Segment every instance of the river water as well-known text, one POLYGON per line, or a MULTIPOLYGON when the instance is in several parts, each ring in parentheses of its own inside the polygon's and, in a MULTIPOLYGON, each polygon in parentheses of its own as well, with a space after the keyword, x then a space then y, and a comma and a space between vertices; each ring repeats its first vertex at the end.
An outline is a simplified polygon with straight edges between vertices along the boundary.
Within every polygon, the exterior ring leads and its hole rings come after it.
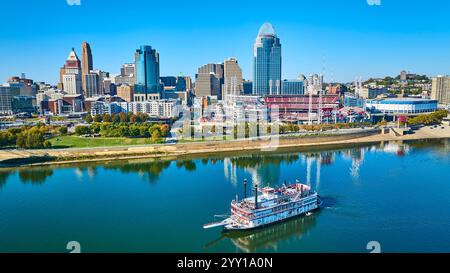
POLYGON ((366 245, 373 240, 380 243, 382 252, 450 252, 450 140, 400 143, 391 143, 363 146, 248 154, 240 154, 177 159, 170 161, 140 160, 15 169, 0 169, 0 252, 69 252, 66 248, 69 241, 79 242, 82 252, 315 252, 369 252, 366 245), (272 186, 282 185, 283 181, 293 182, 298 179, 313 186, 323 197, 325 207, 310 216, 303 217, 253 232, 222 235, 220 229, 203 230, 202 225, 214 220, 214 215, 228 213, 230 201, 243 193, 243 181, 246 177, 250 181, 272 186))

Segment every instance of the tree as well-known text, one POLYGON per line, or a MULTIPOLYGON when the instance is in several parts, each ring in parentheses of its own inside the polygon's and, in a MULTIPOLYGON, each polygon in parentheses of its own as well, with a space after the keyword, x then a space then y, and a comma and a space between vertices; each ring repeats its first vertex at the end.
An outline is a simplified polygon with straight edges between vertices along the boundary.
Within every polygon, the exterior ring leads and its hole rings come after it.
POLYGON ((102 122, 102 117, 101 116, 97 114, 98 115, 95 115, 93 119, 95 123, 96 122, 97 123, 102 122))
POLYGON ((92 123, 93 121, 93 119, 91 115, 87 115, 85 119, 86 122, 88 123, 92 123))
POLYGON ((31 129, 22 131, 17 137, 16 143, 17 147, 21 148, 30 149, 35 149, 42 148, 44 147, 44 143, 45 141, 43 132, 41 131, 39 127, 32 127, 31 129))
POLYGON ((163 124, 165 125, 161 125, 159 129, 160 129, 161 135, 163 137, 167 137, 169 133, 170 128, 169 127, 167 124, 163 124))
POLYGON ((68 128, 65 126, 60 126, 58 130, 61 135, 66 135, 68 132, 68 128))
POLYGON ((148 115, 145 113, 137 113, 137 122, 138 122, 142 123, 147 122, 148 118, 148 115))
POLYGON ((111 115, 107 114, 104 114, 102 117, 103 122, 107 122, 108 123, 112 121, 111 115))
POLYGON ((43 143, 43 147, 47 149, 52 147, 52 143, 51 142, 47 140, 48 141, 46 141, 43 143))
POLYGON ((120 116, 116 114, 113 114, 112 117, 112 122, 114 123, 118 123, 122 120, 120 120, 120 116))
POLYGON ((75 129, 75 133, 78 135, 86 135, 91 134, 91 131, 89 127, 83 126, 77 126, 75 129))
POLYGON ((129 119, 130 123, 137 123, 138 119, 137 116, 132 114, 133 115, 129 115, 129 119))
POLYGON ((159 129, 155 129, 155 131, 154 129, 151 135, 152 142, 155 143, 161 142, 161 131, 160 133, 159 129))
POLYGON ((125 123, 129 121, 128 118, 127 114, 126 114, 122 112, 119 114, 120 122, 125 123))
POLYGON ((2 131, 4 132, 0 132, 0 147, 6 147, 10 146, 15 145, 16 140, 16 136, 14 136, 11 132, 7 131, 2 131))

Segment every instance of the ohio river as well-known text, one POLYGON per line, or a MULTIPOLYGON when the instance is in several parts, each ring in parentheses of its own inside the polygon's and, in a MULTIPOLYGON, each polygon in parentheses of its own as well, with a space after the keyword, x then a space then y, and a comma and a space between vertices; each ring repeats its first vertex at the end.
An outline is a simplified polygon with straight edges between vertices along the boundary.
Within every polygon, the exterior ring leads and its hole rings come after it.
POLYGON ((367 252, 368 243, 374 241, 380 244, 382 252, 450 252, 450 140, 393 143, 326 150, 290 151, 260 154, 239 154, 200 158, 181 158, 176 161, 139 160, 14 169, 0 169, 0 252, 70 252, 66 248, 69 242, 76 241, 82 252, 361 252, 367 252), (238 195, 242 197, 244 179, 264 185, 279 186, 285 181, 308 183, 323 196, 324 208, 310 216, 296 219, 250 233, 221 235, 220 230, 203 230, 201 225, 212 221, 214 215, 228 213, 231 200, 238 195))

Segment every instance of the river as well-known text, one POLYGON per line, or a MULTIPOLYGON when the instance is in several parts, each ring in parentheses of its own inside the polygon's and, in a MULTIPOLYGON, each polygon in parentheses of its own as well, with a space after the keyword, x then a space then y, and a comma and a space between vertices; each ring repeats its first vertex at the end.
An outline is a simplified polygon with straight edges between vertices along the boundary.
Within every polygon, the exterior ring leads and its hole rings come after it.
POLYGON ((82 252, 246 252, 368 252, 367 243, 374 241, 379 243, 383 252, 450 252, 450 140, 389 143, 373 145, 265 153, 224 155, 181 159, 170 161, 146 160, 122 161, 13 169, 0 169, 0 252, 70 252, 65 248, 70 241, 79 242, 82 252), (323 197, 324 207, 310 216, 299 218, 250 233, 222 235, 219 229, 203 230, 202 225, 214 220, 213 215, 229 213, 230 201, 238 195, 242 197, 244 179, 264 185, 279 186, 285 181, 293 182, 297 179, 312 186, 323 197))

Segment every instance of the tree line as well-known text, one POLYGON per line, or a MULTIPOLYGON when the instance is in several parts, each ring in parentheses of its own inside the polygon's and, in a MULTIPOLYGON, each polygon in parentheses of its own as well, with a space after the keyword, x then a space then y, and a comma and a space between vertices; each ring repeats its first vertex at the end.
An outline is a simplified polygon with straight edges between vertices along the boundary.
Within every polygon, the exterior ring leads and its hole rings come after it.
POLYGON ((430 114, 420 115, 416 117, 411 118, 408 120, 408 124, 413 126, 416 125, 427 125, 440 124, 444 118, 448 116, 449 112, 450 111, 444 110, 440 110, 430 114))
POLYGON ((89 126, 77 126, 75 129, 75 133, 80 136, 89 135, 93 135, 97 134, 103 137, 123 137, 146 138, 151 138, 154 143, 161 143, 163 138, 168 136, 170 128, 167 124, 153 124, 145 122, 143 123, 121 123, 103 122, 101 123, 94 123, 89 126))
POLYGON ((93 115, 88 115, 86 116, 85 121, 90 124, 94 122, 95 123, 99 123, 103 122, 108 123, 143 123, 147 122, 149 117, 147 114, 143 113, 136 113, 138 114, 128 113, 128 114, 121 112, 123 113, 109 115, 111 114, 96 115, 92 116, 93 115))
POLYGON ((11 128, 5 131, 0 131, 0 147, 4 148, 7 147, 15 147, 23 149, 35 149, 50 148, 52 145, 50 141, 46 140, 46 136, 52 133, 52 128, 42 125, 30 127, 11 128))

